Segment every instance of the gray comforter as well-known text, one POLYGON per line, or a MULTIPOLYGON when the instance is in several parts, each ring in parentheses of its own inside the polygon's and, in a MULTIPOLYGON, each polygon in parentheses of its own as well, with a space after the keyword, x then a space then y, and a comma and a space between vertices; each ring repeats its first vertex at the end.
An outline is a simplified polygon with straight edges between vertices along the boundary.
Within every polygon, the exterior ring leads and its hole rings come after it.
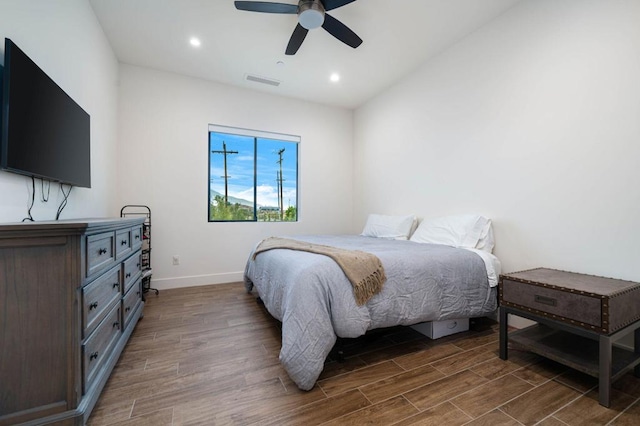
POLYGON ((252 291, 254 286, 269 312, 282 323, 282 343, 280 361, 293 381, 304 391, 312 388, 323 369, 325 360, 336 341, 336 337, 357 337, 372 329, 401 325, 409 325, 425 321, 482 316, 495 310, 497 304, 495 289, 489 286, 485 264, 480 256, 468 250, 439 245, 390 240, 350 235, 346 236, 316 236, 290 237, 298 240, 373 253, 382 261, 387 277, 382 291, 360 307, 356 304, 351 285, 338 265, 328 257, 312 253, 281 249, 272 250, 258 254, 254 261, 251 254, 247 263, 244 278, 247 291, 252 291))

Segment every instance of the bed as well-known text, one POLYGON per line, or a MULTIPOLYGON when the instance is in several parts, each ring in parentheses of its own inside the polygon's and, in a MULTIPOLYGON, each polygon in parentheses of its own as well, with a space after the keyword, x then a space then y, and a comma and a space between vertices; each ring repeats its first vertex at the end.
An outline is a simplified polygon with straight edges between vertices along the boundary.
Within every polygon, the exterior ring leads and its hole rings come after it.
POLYGON ((417 238, 407 241, 409 230, 404 238, 383 238, 365 231, 362 235, 324 235, 287 237, 297 241, 349 250, 357 250, 375 255, 381 261, 387 279, 380 291, 363 304, 358 304, 354 296, 354 289, 339 265, 331 258, 320 254, 288 249, 274 249, 262 252, 254 256, 255 248, 250 255, 245 268, 244 280, 247 291, 256 292, 271 315, 282 322, 282 347, 280 353, 280 361, 291 378, 301 390, 312 389, 323 369, 325 360, 338 338, 355 338, 373 329, 438 320, 484 316, 495 311, 497 305, 496 288, 500 265, 496 257, 487 250, 475 248, 480 242, 476 241, 473 247, 462 248, 440 243, 426 243, 417 238))

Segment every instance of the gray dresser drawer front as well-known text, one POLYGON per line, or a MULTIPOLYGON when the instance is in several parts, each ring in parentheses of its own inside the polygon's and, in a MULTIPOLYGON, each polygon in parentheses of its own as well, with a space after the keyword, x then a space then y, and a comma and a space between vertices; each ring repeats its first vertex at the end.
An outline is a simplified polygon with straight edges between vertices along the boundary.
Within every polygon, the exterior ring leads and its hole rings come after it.
POLYGON ((94 379, 108 358, 114 346, 121 334, 122 327, 120 315, 120 303, 116 303, 115 307, 111 310, 104 320, 99 325, 94 332, 86 341, 83 345, 83 370, 84 374, 83 389, 85 393, 90 389, 94 379))
POLYGON ((141 277, 135 283, 129 290, 125 295, 122 300, 122 307, 123 323, 126 327, 131 319, 132 315, 135 311, 139 303, 141 303, 141 277))
POLYGON ((133 284, 138 278, 141 274, 141 254, 142 253, 138 252, 132 256, 125 261, 123 265, 123 282, 124 286, 123 289, 123 293, 126 293, 133 284))
POLYGON ((99 234, 91 235, 86 237, 86 248, 87 252, 86 257, 87 266, 86 271, 86 276, 88 277, 106 268, 115 263, 115 257, 114 244, 115 232, 106 232, 99 234))
POLYGON ((120 259, 131 253, 132 249, 131 229, 117 231, 115 240, 116 252, 116 258, 120 259))
POLYGON ((143 235, 142 232, 142 225, 138 225, 140 226, 133 227, 131 230, 131 245, 133 250, 137 250, 137 249, 141 248, 142 244, 143 235))
POLYGON ((502 301, 507 305, 511 304, 548 314, 547 316, 555 316, 598 327, 602 327, 602 308, 601 299, 572 292, 549 288, 539 285, 523 283, 504 278, 502 284, 502 301))
POLYGON ((113 268, 82 289, 83 315, 83 338, 87 337, 98 325, 121 296, 120 267, 118 266, 113 268))

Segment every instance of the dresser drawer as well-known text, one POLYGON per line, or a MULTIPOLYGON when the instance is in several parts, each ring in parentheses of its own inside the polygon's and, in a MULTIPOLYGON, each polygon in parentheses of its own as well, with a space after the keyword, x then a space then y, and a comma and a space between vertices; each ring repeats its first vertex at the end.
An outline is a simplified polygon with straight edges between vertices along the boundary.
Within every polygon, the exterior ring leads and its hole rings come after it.
POLYGON ((83 314, 83 338, 89 336, 91 333, 108 313, 121 295, 120 272, 120 267, 118 266, 113 268, 86 286, 82 290, 83 314))
POLYGON ((131 245, 133 250, 136 250, 142 246, 142 241, 143 237, 142 230, 142 225, 138 225, 140 226, 133 227, 131 230, 131 245))
POLYGON ((129 290, 125 295, 122 300, 122 307, 123 323, 126 328, 133 314, 137 308, 139 303, 141 303, 141 283, 142 279, 140 277, 135 283, 129 290))
POLYGON ((141 256, 140 252, 138 252, 132 256, 125 261, 123 265, 123 293, 126 293, 133 284, 137 278, 141 275, 141 256))
POLYGON ((91 235, 86 237, 86 251, 87 249, 86 260, 87 264, 86 273, 87 277, 91 276, 101 270, 106 268, 115 263, 115 257, 114 244, 115 232, 106 232, 99 234, 91 235))
POLYGON ((116 232, 115 244, 116 250, 116 258, 120 259, 132 252, 132 247, 131 232, 130 228, 125 230, 121 230, 116 232))
POLYGON ((601 299, 563 290, 548 288, 538 285, 518 282, 503 278, 502 302, 507 304, 511 303, 520 307, 529 308, 537 312, 544 312, 552 316, 557 316, 598 327, 602 327, 602 312, 601 299))
POLYGON ((83 370, 84 374, 83 389, 85 393, 90 389, 95 378, 108 358, 114 346, 121 334, 122 325, 120 319, 120 304, 116 303, 114 307, 82 346, 83 360, 83 370))

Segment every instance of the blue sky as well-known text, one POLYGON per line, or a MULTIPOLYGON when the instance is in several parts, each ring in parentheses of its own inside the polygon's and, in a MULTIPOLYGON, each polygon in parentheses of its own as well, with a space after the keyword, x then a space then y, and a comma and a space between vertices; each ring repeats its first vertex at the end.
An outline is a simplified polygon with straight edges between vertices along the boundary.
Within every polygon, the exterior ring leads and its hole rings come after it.
MULTIPOLYGON (((237 154, 227 154, 227 167, 229 196, 240 198, 253 203, 254 191, 253 173, 254 155, 253 137, 213 132, 210 132, 210 188, 224 195, 224 155, 220 153, 211 153, 211 151, 222 151, 224 141, 227 151, 237 151, 237 154)), ((278 207, 278 197, 277 174, 280 169, 278 151, 284 148, 282 165, 283 183, 283 197, 285 210, 288 206, 296 206, 297 198, 296 185, 297 143, 281 141, 273 139, 257 138, 258 143, 257 158, 257 205, 278 207)))

